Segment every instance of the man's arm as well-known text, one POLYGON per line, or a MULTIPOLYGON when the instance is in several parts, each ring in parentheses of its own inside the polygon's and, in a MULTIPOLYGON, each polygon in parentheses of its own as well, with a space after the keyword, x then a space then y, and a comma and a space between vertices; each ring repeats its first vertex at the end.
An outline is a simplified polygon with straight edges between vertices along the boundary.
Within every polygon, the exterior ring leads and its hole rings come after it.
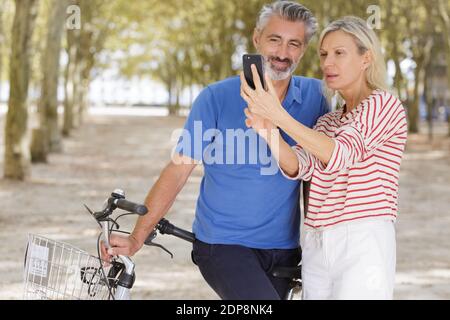
POLYGON ((176 197, 185 184, 192 171, 197 164, 194 160, 188 157, 176 154, 163 170, 160 175, 157 181, 151 189, 146 197, 145 204, 148 209, 148 213, 138 218, 133 231, 130 236, 125 237, 115 234, 110 235, 110 242, 111 248, 107 250, 102 242, 101 251, 102 260, 110 261, 112 256, 119 255, 132 256, 143 246, 144 242, 159 221, 167 212, 175 200, 176 197))
POLYGON ((131 235, 135 238, 141 246, 156 225, 164 216, 169 210, 178 194, 182 189, 191 173, 197 164, 190 158, 180 155, 175 155, 173 160, 163 169, 160 176, 155 184, 149 192, 145 200, 145 204, 148 209, 148 214, 139 217, 137 221, 134 229, 131 235))

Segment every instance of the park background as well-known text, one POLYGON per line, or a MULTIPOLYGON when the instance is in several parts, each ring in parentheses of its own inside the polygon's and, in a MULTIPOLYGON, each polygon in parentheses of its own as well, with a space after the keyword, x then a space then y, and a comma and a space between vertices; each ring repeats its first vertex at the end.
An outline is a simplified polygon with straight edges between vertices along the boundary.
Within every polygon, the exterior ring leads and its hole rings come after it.
MULTIPOLYGON (((169 159, 174 142, 173 131, 182 127, 191 104, 203 86, 239 73, 242 53, 254 52, 251 38, 258 12, 266 0, 240 0, 0 0, 0 201, 0 299, 22 299, 23 263, 28 233, 40 234, 56 240, 64 241, 94 253, 98 227, 85 211, 83 203, 97 210, 114 188, 123 188, 130 200, 141 202, 169 159)), ((399 218, 397 224, 398 258, 395 299, 450 299, 450 0, 352 0, 319 1, 303 0, 303 4, 316 14, 321 31, 330 21, 345 15, 356 15, 367 20, 381 39, 388 66, 389 80, 393 90, 402 100, 408 115, 409 138, 400 174, 399 218)), ((190 259, 190 244, 162 235, 158 240, 174 253, 174 259, 156 248, 144 248, 135 257, 137 278, 133 296, 139 299, 217 299, 216 295, 204 282, 190 259)), ((198 166, 167 215, 174 224, 190 229, 203 168, 198 166)), ((315 36, 295 74, 321 78, 315 36)), ((135 221, 132 217, 120 225, 131 230, 135 221)))

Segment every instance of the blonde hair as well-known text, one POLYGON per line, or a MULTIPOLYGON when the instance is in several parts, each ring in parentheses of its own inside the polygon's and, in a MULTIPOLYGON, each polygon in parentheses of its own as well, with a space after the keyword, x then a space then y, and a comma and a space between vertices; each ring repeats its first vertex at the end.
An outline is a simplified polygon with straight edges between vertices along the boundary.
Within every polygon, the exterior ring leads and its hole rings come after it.
MULTIPOLYGON (((390 91, 389 86, 387 83, 387 76, 386 65, 379 40, 375 33, 367 24, 363 19, 353 16, 346 16, 329 24, 321 33, 318 48, 318 52, 326 35, 332 32, 340 30, 352 36, 353 37, 358 48, 358 51, 361 55, 370 50, 372 57, 372 61, 366 72, 366 81, 370 89, 380 89, 386 91, 390 91)), ((323 81, 324 93, 329 99, 336 95, 335 91, 327 87, 325 81, 323 81)))

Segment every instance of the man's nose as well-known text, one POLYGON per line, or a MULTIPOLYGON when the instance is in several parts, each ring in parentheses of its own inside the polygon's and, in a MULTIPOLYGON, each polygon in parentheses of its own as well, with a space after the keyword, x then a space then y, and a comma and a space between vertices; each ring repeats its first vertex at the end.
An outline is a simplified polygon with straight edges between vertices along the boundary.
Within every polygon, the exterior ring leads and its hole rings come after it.
POLYGON ((287 44, 282 44, 278 47, 277 54, 278 58, 282 60, 289 59, 288 51, 288 47, 287 44))

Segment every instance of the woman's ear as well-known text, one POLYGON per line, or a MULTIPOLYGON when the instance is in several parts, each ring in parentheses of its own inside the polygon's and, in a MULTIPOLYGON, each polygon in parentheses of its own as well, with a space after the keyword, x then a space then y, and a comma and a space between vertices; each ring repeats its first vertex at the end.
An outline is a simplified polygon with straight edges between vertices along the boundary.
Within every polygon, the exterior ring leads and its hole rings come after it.
POLYGON ((373 61, 373 56, 370 50, 369 50, 365 52, 363 56, 363 70, 367 70, 369 68, 373 61))

